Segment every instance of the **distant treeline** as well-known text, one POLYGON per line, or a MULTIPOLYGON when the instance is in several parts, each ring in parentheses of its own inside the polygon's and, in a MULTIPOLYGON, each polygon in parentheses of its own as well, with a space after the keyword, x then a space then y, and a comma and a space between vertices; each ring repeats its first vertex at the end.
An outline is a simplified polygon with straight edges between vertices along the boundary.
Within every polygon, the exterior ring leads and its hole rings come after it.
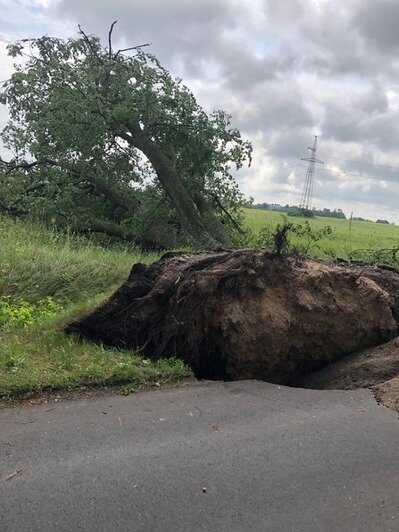
MULTIPOLYGON (((290 215, 297 215, 301 212, 299 206, 293 206, 287 205, 283 206, 279 204, 271 203, 272 204, 264 203, 259 204, 255 204, 251 205, 251 208, 258 209, 273 211, 282 212, 286 213, 290 215)), ((327 217, 346 219, 345 215, 341 209, 337 209, 331 210, 327 208, 321 209, 317 209, 313 208, 311 211, 314 216, 327 217)))

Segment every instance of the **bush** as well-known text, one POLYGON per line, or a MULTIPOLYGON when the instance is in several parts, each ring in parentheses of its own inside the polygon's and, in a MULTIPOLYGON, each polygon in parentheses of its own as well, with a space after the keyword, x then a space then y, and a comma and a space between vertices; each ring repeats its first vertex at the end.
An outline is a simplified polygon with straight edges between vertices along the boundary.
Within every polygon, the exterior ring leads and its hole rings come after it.
POLYGON ((307 254, 312 247, 319 248, 317 242, 325 236, 332 234, 332 230, 331 226, 325 226, 322 228, 317 230, 312 228, 308 221, 303 224, 296 224, 291 227, 291 231, 298 236, 302 240, 300 244, 292 248, 292 251, 307 254))
POLYGON ((262 228, 259 234, 257 242, 258 246, 275 251, 279 255, 286 253, 297 253, 308 254, 312 249, 319 249, 318 242, 326 236, 333 234, 331 226, 325 226, 319 229, 314 229, 307 220, 302 224, 295 224, 284 219, 284 222, 275 226, 266 226, 262 228), (296 238, 295 244, 290 240, 294 234, 296 238))
POLYGON ((0 299, 0 329, 9 330, 19 326, 30 326, 41 321, 45 318, 55 315, 61 308, 51 297, 47 297, 38 301, 37 303, 30 303, 23 299, 13 301, 10 296, 5 296, 0 299))

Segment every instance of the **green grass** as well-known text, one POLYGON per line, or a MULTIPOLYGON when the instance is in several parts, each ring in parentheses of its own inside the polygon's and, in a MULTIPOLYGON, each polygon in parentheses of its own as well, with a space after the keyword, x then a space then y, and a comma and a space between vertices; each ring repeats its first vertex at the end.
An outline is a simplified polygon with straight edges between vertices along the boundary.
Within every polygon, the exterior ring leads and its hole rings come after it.
POLYGON ((143 253, 136 249, 106 249, 84 238, 62 234, 41 226, 0 218, 0 397, 19 397, 36 395, 47 389, 66 390, 78 387, 126 383, 131 388, 176 381, 191 376, 191 371, 179 360, 161 360, 155 363, 144 359, 133 352, 110 349, 66 335, 62 331, 63 326, 70 320, 88 311, 105 298, 126 278, 133 263, 139 262, 150 263, 159 257, 153 253, 143 253))
MULTIPOLYGON (((309 250, 309 254, 317 258, 336 258, 366 260, 371 259, 371 250, 391 249, 399 246, 399 226, 380 224, 369 222, 353 221, 349 230, 349 220, 345 220, 333 218, 317 217, 313 219, 308 219, 297 217, 287 217, 283 213, 254 209, 245 209, 246 223, 254 235, 254 241, 261 230, 266 227, 273 228, 282 223, 285 218, 296 224, 303 224, 307 219, 312 227, 317 230, 329 225, 332 229, 332 234, 323 237, 309 250)), ((292 239, 292 244, 297 244, 301 241, 294 235, 292 239)))
POLYGON ((85 238, 61 233, 38 225, 0 218, 0 295, 22 298, 32 303, 49 296, 64 302, 83 300, 91 295, 110 290, 125 278, 134 262, 149 263, 157 259, 157 255, 148 253, 144 254, 135 249, 112 250, 99 246, 85 238))
MULTIPOLYGON (((66 335, 61 331, 68 321, 87 312, 106 297, 125 280, 133 263, 139 262, 150 263, 158 258, 158 254, 142 252, 134 248, 107 248, 85 238, 61 233, 38 225, 0 218, 0 397, 19 397, 36 395, 47 389, 66 390, 83 387, 126 383, 129 388, 136 388, 157 383, 174 382, 191 376, 191 371, 179 360, 151 362, 130 351, 110 349, 66 335)), ((309 221, 314 230, 330 225, 333 233, 322 238, 308 251, 312 256, 323 258, 348 258, 356 256, 356 250, 375 250, 399 246, 399 227, 365 222, 353 222, 349 232, 349 221, 329 218, 317 218, 309 221)), ((271 232, 284 219, 281 214, 262 210, 246 209, 246 224, 251 228, 254 244, 261 230, 266 227, 271 232)), ((305 218, 288 218, 295 223, 305 223, 305 218)), ((292 244, 301 244, 296 235, 292 237, 292 244)))
POLYGON ((139 356, 130 351, 121 351, 110 349, 68 336, 56 329, 53 321, 49 321, 47 327, 37 327, 1 338, 2 344, 0 359, 0 396, 5 397, 25 396, 30 397, 47 390, 67 390, 78 387, 123 384, 128 384, 130 389, 154 385, 158 383, 173 382, 192 375, 189 369, 179 360, 160 360, 154 363, 139 356))

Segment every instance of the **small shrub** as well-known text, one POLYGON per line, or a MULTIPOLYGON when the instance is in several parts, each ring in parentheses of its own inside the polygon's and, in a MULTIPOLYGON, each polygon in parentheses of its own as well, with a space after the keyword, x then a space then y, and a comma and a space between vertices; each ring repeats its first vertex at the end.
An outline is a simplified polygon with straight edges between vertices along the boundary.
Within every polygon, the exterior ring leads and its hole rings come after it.
POLYGON ((352 261, 360 261, 368 263, 386 265, 398 268, 399 264, 399 247, 393 247, 395 248, 379 249, 361 249, 353 250, 349 255, 349 259, 352 261))
POLYGON ((259 247, 267 249, 272 249, 273 247, 274 241, 273 239, 274 229, 272 225, 266 225, 260 229, 256 242, 257 247, 259 247))
POLYGON ((319 249, 318 242, 325 237, 332 234, 332 230, 331 226, 325 226, 319 229, 314 229, 307 220, 302 224, 296 224, 289 222, 285 219, 282 224, 278 224, 276 227, 266 226, 260 231, 257 243, 259 247, 261 247, 272 250, 279 256, 285 253, 298 253, 307 254, 312 250, 319 249), (292 236, 295 236, 295 242, 292 242, 292 236))
POLYGON ((319 248, 317 242, 325 236, 332 234, 332 230, 331 226, 325 226, 322 228, 317 230, 312 228, 308 221, 305 221, 304 224, 296 224, 291 227, 291 231, 302 239, 301 243, 293 248, 292 251, 294 251, 306 254, 310 251, 311 248, 319 248))
POLYGON ((60 309, 60 307, 50 296, 40 300, 36 303, 30 303, 22 299, 14 300, 8 296, 3 296, 0 300, 0 329, 9 330, 19 326, 27 327, 39 322, 43 319, 55 315, 60 309))
POLYGON ((289 232, 293 229, 293 224, 290 222, 285 222, 281 225, 277 225, 277 226, 273 235, 274 246, 276 254, 280 256, 288 249, 289 245, 289 232))

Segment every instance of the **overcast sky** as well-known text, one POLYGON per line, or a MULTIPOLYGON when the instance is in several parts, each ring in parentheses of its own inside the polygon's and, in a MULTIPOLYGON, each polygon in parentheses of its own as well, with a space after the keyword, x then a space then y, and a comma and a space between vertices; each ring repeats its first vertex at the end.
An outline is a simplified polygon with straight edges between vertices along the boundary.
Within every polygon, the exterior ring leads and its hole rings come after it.
MULTIPOLYGON (((233 114, 235 124, 254 145, 253 167, 239 171, 238 180, 244 193, 253 196, 257 202, 299 203, 307 164, 298 166, 315 134, 320 135, 319 156, 325 163, 325 170, 317 169, 313 204, 317 207, 342 208, 346 214, 399 221, 399 0, 169 0, 0 0, 0 36, 7 41, 46 34, 63 37, 75 34, 78 22, 90 33, 96 33, 106 38, 110 22, 118 19, 114 37, 129 45, 152 42, 151 49, 174 75, 182 77, 205 109, 222 108, 233 114)), ((0 79, 7 79, 13 63, 5 58, 5 44, 0 43, 0 79)), ((8 116, 4 108, 0 114, 1 128, 8 116)))

